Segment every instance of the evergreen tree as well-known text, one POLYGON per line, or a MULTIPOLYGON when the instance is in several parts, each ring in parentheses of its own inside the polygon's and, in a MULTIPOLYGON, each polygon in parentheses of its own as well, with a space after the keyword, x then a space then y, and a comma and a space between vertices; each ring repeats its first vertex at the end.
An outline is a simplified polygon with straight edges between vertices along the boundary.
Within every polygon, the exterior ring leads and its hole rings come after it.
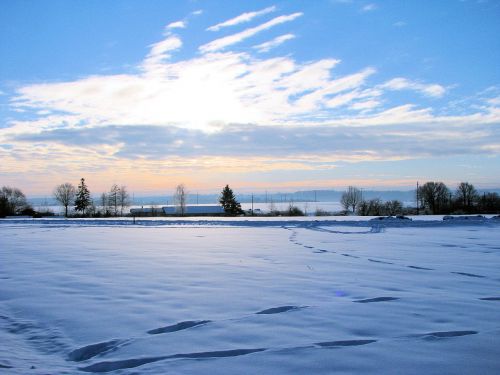
POLYGON ((226 214, 233 215, 237 215, 242 213, 241 205, 236 199, 234 194, 231 188, 227 184, 222 191, 220 196, 219 201, 223 208, 226 214))
POLYGON ((91 203, 90 193, 85 183, 85 182, 84 178, 82 178, 77 191, 75 201, 75 210, 78 211, 82 211, 82 214, 85 215, 85 210, 90 206, 92 202, 91 203))

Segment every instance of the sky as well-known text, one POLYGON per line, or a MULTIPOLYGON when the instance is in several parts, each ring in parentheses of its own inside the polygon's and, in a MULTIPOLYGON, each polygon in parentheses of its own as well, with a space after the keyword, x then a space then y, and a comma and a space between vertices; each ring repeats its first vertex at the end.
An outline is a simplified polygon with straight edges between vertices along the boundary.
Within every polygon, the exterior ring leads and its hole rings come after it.
POLYGON ((342 189, 349 185, 375 189, 410 189, 419 181, 443 181, 453 188, 459 181, 468 181, 482 188, 500 187, 500 0, 390 1, 326 0, 279 1, 57 0, 3 0, 0 7, 0 185, 17 186, 30 196, 49 195, 56 185, 85 178, 92 193, 99 194, 115 183, 126 186, 137 195, 171 193, 177 184, 184 183, 189 191, 218 192, 226 184, 241 192, 288 191, 307 189, 342 189))

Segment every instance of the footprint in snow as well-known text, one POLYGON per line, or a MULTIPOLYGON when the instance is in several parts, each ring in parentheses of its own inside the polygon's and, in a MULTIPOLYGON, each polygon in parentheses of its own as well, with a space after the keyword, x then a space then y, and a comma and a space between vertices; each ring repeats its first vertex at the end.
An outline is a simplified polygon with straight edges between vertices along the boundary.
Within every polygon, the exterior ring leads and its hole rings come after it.
POLYGON ((485 278, 486 276, 479 275, 470 273, 462 272, 450 272, 454 274, 461 275, 470 277, 481 278, 485 278))
POLYGON ((378 297, 374 298, 360 300, 356 300, 352 302, 361 303, 368 303, 381 302, 388 301, 399 300, 399 298, 395 297, 378 297))
POLYGON ((415 266, 410 266, 412 265, 406 267, 419 270, 435 270, 431 268, 430 268, 415 266))
POLYGON ((126 343, 126 340, 113 339, 115 340, 88 345, 71 351, 68 355, 68 360, 78 362, 82 361, 87 360, 101 354, 110 352, 116 350, 121 346, 126 343))
POLYGON ((97 373, 104 372, 108 372, 122 369, 135 368, 150 363, 172 359, 202 359, 217 358, 234 357, 265 351, 265 348, 259 348, 255 349, 238 349, 218 351, 212 351, 191 353, 177 354, 165 356, 138 358, 127 359, 125 360, 99 362, 85 367, 79 368, 81 371, 97 373))
POLYGON ((177 323, 176 324, 158 328, 147 331, 147 333, 153 335, 174 332, 187 329, 198 326, 206 324, 212 322, 209 320, 202 320, 198 321, 185 321, 177 323))
POLYGON ((425 340, 432 340, 443 339, 462 336, 478 334, 478 331, 469 330, 465 330, 463 331, 445 331, 433 332, 422 334, 413 335, 410 337, 415 337, 422 338, 425 340))
POLYGON ((486 297, 482 298, 478 298, 481 300, 488 301, 500 301, 500 297, 486 297))
POLYGON ((266 309, 258 312, 255 314, 263 315, 283 313, 284 312, 297 310, 302 309, 308 307, 306 306, 295 306, 287 305, 289 306, 284 306, 266 309))
POLYGON ((376 342, 378 340, 344 340, 343 341, 339 341, 323 342, 313 344, 321 347, 332 348, 337 347, 358 346, 364 345, 376 342))

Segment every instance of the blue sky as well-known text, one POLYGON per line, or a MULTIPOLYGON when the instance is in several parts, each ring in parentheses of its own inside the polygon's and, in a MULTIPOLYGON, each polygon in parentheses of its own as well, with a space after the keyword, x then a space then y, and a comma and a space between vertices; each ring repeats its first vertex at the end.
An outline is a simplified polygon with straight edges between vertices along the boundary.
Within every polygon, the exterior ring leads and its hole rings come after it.
POLYGON ((34 195, 49 194, 55 184, 86 177, 95 192, 106 190, 113 183, 125 184, 138 194, 168 191, 181 182, 198 191, 216 191, 227 183, 244 191, 342 188, 351 184, 369 188, 411 188, 417 180, 442 180, 452 186, 463 179, 482 187, 499 187, 500 166, 500 1, 363 1, 349 0, 269 2, 197 1, 3 1, 0 16, 0 184, 17 186, 34 195))

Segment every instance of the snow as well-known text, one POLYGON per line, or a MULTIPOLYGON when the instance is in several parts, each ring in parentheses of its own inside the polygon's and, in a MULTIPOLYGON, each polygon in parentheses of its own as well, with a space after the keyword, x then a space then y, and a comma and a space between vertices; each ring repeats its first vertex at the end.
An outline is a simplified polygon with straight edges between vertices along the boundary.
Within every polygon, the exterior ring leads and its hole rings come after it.
POLYGON ((141 220, 134 225, 130 220, 80 220, 0 220, 0 374, 65 374, 106 372, 124 374, 496 374, 500 371, 500 220, 441 220, 376 220, 349 217, 340 221, 335 218, 242 218, 141 220))

